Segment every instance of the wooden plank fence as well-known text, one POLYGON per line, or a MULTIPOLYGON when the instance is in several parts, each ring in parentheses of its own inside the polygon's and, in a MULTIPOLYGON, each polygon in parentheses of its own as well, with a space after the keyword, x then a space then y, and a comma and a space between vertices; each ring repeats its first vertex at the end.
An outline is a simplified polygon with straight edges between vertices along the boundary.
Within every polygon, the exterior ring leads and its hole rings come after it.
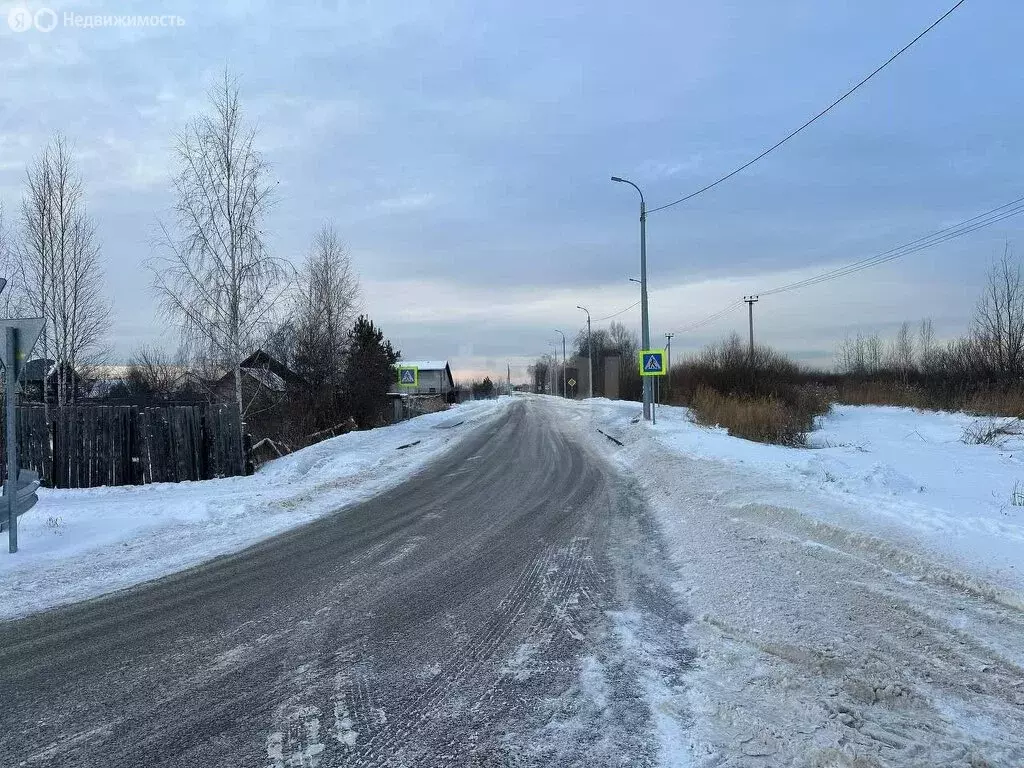
MULTIPOLYGON (((17 433, 20 467, 37 471, 48 487, 73 488, 197 480, 245 474, 248 462, 240 431, 238 407, 231 404, 211 405, 129 406, 78 406, 50 409, 50 421, 48 425, 42 406, 18 406, 17 411, 17 433)), ((0 447, 4 441, 4 432, 0 429, 0 447)))

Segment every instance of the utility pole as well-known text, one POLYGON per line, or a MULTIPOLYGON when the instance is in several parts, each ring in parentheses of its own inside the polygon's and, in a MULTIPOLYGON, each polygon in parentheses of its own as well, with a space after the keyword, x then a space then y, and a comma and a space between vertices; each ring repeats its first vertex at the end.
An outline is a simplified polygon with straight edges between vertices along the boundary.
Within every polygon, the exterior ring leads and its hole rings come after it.
POLYGON ((510 370, 510 362, 507 361, 507 381, 508 393, 510 397, 512 394, 512 390, 510 370))
POLYGON ((744 302, 748 303, 749 325, 749 363, 752 367, 754 364, 754 342, 753 319, 753 304, 759 300, 757 295, 752 295, 750 296, 744 296, 744 302))
POLYGON ((666 343, 667 364, 666 375, 666 387, 667 389, 666 396, 670 398, 671 390, 671 340, 675 334, 673 333, 665 333, 666 343))
POLYGON ((588 378, 589 384, 589 397, 593 399, 593 352, 591 330, 591 317, 589 311, 584 307, 577 305, 577 308, 583 311, 587 314, 587 328, 588 350, 588 358, 589 374, 588 378))
POLYGON ((563 398, 567 398, 566 373, 566 339, 565 335, 562 331, 555 329, 562 337, 562 349, 563 353, 562 358, 562 394, 563 398))

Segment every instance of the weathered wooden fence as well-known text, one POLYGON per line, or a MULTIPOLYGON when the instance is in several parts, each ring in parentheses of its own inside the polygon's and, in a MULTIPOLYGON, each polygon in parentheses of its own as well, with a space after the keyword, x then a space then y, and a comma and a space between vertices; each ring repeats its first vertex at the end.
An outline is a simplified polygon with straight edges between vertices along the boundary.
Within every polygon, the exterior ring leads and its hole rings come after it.
MULTIPOLYGON (((230 404, 212 405, 128 406, 79 406, 50 409, 48 425, 42 406, 22 406, 17 409, 17 431, 20 467, 37 471, 48 487, 73 488, 196 480, 244 474, 247 462, 240 432, 238 407, 230 404)), ((0 429, 0 447, 5 437, 0 429)))

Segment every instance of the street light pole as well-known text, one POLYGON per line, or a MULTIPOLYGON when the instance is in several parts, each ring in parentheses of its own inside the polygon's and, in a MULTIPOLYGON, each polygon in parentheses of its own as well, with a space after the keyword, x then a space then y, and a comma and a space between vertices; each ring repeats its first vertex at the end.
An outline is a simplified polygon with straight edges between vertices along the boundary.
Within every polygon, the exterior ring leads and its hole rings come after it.
POLYGON ((563 398, 567 398, 566 375, 566 339, 565 335, 562 331, 555 329, 562 337, 562 346, 563 350, 562 365, 562 381, 563 387, 562 394, 563 398))
MULTIPOLYGON (((628 184, 636 190, 640 197, 640 218, 641 284, 642 345, 645 350, 650 348, 649 314, 646 253, 646 206, 644 196, 641 189, 634 183, 621 177, 612 176, 611 181, 628 184)), ((645 420, 651 420, 651 409, 653 389, 650 376, 644 376, 643 381, 643 415, 645 420)))
POLYGON ((553 395, 557 393, 557 378, 555 368, 557 365, 557 345, 555 341, 549 339, 548 343, 552 350, 551 358, 552 364, 550 367, 551 391, 553 395))
POLYGON ((589 384, 589 397, 593 399, 593 352, 591 330, 591 317, 589 311, 584 307, 577 305, 577 308, 583 311, 587 314, 587 328, 588 350, 588 356, 589 374, 588 378, 589 384))

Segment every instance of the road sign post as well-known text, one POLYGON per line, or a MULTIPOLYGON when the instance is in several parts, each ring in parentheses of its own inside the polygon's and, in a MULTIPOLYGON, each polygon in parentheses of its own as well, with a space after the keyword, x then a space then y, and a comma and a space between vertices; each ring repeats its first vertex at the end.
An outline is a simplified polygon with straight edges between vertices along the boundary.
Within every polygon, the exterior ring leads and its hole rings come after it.
MULTIPOLYGON (((14 494, 14 513, 16 518, 30 509, 38 502, 37 491, 41 484, 38 473, 20 468, 14 494)), ((10 528, 10 520, 4 515, 0 520, 0 534, 10 528)), ((5 483, 4 492, 6 498, 7 490, 5 483)))
POLYGON ((7 470, 7 481, 4 485, 3 500, 6 514, 10 553, 17 553, 17 504, 16 481, 18 467, 16 421, 15 392, 17 380, 16 373, 16 365, 18 346, 18 328, 9 325, 5 330, 5 390, 7 470))
POLYGON ((0 517, 6 519, 6 525, 0 526, 0 530, 7 529, 10 553, 16 553, 18 546, 17 517, 32 507, 37 501, 36 490, 39 486, 39 477, 33 472, 19 472, 15 401, 17 385, 23 366, 42 330, 43 318, 0 319, 0 328, 4 329, 5 341, 3 359, 5 370, 5 412, 7 480, 4 484, 0 517))

